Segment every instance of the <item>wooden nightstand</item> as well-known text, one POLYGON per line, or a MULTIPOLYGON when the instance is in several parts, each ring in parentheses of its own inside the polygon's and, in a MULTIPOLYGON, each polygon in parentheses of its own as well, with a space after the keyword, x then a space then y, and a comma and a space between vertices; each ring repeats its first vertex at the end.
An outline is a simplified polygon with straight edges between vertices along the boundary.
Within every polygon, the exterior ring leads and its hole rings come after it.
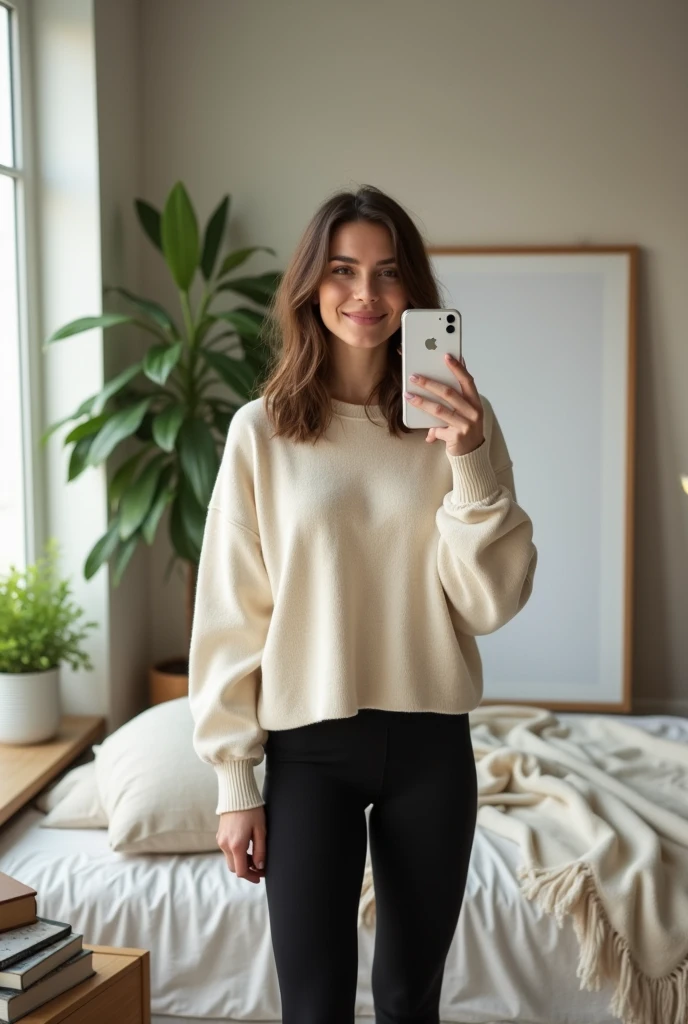
POLYGON ((105 719, 101 716, 63 715, 57 735, 51 739, 40 743, 21 745, 0 743, 0 826, 32 800, 43 789, 66 769, 70 767, 80 755, 103 737, 105 729, 105 719))
POLYGON ((149 950, 95 946, 83 942, 84 948, 93 950, 94 975, 21 1018, 17 1024, 99 1024, 150 1024, 150 973, 149 950))
MULTIPOLYGON (((94 975, 21 1018, 20 1024, 150 1024, 150 974, 149 951, 143 949, 96 946, 83 941, 83 947, 93 951, 94 975)), ((43 789, 105 736, 105 719, 100 716, 64 715, 57 735, 46 742, 24 745, 0 744, 0 827, 25 806, 43 789)))

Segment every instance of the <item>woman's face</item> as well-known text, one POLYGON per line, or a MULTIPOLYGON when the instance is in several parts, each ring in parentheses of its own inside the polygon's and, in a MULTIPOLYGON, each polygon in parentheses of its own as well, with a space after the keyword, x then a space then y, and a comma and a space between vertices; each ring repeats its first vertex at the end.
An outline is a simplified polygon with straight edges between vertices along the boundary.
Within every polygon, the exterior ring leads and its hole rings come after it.
POLYGON ((399 275, 390 233, 384 225, 363 221, 340 224, 332 234, 329 249, 329 261, 318 291, 318 296, 322 318, 327 330, 347 344, 362 348, 373 348, 385 342, 400 327, 401 315, 407 307, 407 297, 399 275))

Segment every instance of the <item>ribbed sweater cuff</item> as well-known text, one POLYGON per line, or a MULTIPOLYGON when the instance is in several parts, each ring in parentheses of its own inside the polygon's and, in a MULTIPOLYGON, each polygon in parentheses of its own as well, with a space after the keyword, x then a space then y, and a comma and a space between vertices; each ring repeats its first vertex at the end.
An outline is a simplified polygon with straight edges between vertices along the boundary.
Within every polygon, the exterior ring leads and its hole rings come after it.
POLYGON ((485 440, 476 450, 464 455, 447 455, 451 465, 453 478, 453 487, 451 495, 452 502, 457 505, 463 505, 485 500, 499 490, 500 485, 489 458, 487 441, 485 440))
POLYGON ((263 798, 256 781, 252 759, 241 759, 214 764, 218 780, 218 802, 216 810, 217 815, 230 811, 244 810, 265 804, 263 798))

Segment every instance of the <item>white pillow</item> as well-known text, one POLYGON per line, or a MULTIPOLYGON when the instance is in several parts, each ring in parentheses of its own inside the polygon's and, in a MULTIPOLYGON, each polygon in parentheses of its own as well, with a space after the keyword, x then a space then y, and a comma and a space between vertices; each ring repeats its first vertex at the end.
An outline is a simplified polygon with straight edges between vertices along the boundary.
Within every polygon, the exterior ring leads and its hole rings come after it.
MULTIPOLYGON (((77 785, 85 773, 84 771, 89 765, 83 764, 68 771, 56 782, 44 790, 34 799, 34 807, 44 812, 51 811, 77 785)), ((92 761, 87 764, 92 765, 96 762, 92 761)))
MULTIPOLYGON (((40 809, 48 812, 43 820, 38 823, 41 828, 65 828, 69 829, 88 828, 107 828, 108 821, 100 801, 96 783, 94 760, 73 769, 35 803, 40 809)), ((94 752, 99 748, 95 745, 94 752)))
MULTIPOLYGON (((216 837, 219 822, 215 810, 217 803, 217 776, 212 766, 202 761, 195 752, 192 741, 194 722, 190 711, 188 695, 152 706, 125 723, 102 742, 96 754, 95 773, 99 797, 108 821, 108 838, 111 849, 124 853, 181 853, 219 850, 216 837)), ((265 765, 264 761, 254 769, 257 783, 262 790, 265 765)))

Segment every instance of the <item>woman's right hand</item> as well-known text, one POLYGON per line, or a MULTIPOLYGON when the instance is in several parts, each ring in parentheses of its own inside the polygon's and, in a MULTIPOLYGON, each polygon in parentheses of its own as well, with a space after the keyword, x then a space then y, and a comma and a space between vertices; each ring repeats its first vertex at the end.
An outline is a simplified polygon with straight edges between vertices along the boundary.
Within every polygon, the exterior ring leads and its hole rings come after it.
POLYGON ((266 826, 264 804, 247 810, 230 811, 220 814, 219 828, 216 837, 218 845, 223 852, 229 868, 239 877, 258 884, 265 873, 265 867, 258 868, 258 864, 265 865, 266 855, 266 826), (249 840, 252 840, 252 852, 248 853, 249 840))

